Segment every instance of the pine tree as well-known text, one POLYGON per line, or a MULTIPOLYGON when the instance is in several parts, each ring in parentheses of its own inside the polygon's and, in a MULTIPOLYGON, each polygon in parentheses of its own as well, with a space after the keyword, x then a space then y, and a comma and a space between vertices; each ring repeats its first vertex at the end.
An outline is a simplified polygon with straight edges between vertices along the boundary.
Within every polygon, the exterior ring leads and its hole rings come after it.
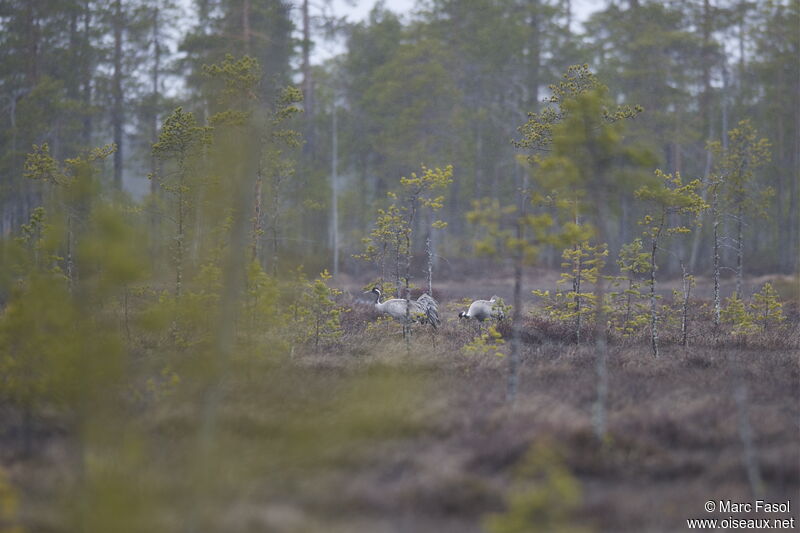
POLYGON ((754 320, 762 326, 762 331, 765 333, 770 325, 775 326, 786 320, 782 310, 783 305, 780 300, 778 295, 771 283, 767 282, 763 286, 760 292, 753 294, 750 304, 750 310, 753 316, 754 320))
POLYGON ((626 337, 634 334, 647 323, 647 313, 643 312, 641 300, 646 296, 642 294, 640 275, 648 273, 650 256, 644 249, 641 238, 636 238, 630 243, 623 245, 620 250, 617 264, 622 274, 616 281, 627 285, 621 292, 612 292, 611 297, 614 304, 615 314, 620 317, 617 321, 616 330, 626 337))
POLYGON ((651 344, 654 356, 659 357, 658 314, 656 290, 657 254, 661 248, 663 239, 671 235, 689 233, 691 230, 688 224, 681 222, 676 223, 675 215, 696 219, 708 206, 697 192, 701 185, 700 179, 684 183, 680 175, 665 174, 659 170, 655 170, 658 183, 650 186, 644 186, 636 191, 636 198, 654 205, 654 209, 639 222, 644 228, 644 235, 649 241, 650 254, 649 271, 650 276, 651 334, 651 344))
POLYGON ((773 193, 771 188, 761 186, 756 180, 756 171, 771 160, 770 143, 766 138, 758 138, 758 134, 749 120, 745 119, 727 133, 728 137, 727 149, 718 140, 709 144, 709 148, 715 155, 718 161, 714 174, 710 183, 712 211, 715 237, 714 242, 715 312, 718 316, 719 304, 718 288, 719 284, 719 227, 723 212, 734 219, 736 227, 733 239, 736 252, 736 292, 741 295, 744 269, 744 228, 750 213, 763 214, 766 201, 773 193))
POLYGON ((175 296, 180 297, 182 290, 187 241, 188 221, 196 177, 194 173, 200 153, 211 141, 211 128, 199 125, 193 113, 184 111, 178 106, 165 121, 160 133, 158 142, 152 146, 155 155, 165 161, 174 163, 174 169, 164 170, 160 176, 151 176, 151 179, 159 180, 161 189, 172 197, 174 202, 174 214, 171 218, 175 224, 176 230, 173 247, 173 259, 175 267, 175 296))
POLYGON ((754 333, 757 329, 757 325, 753 321, 751 314, 747 310, 744 301, 739 297, 738 293, 735 293, 725 300, 725 304, 721 312, 721 322, 732 325, 732 334, 739 336, 743 336, 754 333))
MULTIPOLYGON (((543 111, 524 126, 526 145, 532 148, 552 148, 545 158, 536 153, 530 158, 541 165, 540 180, 547 190, 557 190, 564 196, 572 197, 591 223, 597 242, 606 242, 610 231, 610 211, 618 195, 609 196, 610 191, 629 189, 642 179, 637 175, 640 168, 652 160, 649 151, 624 145, 622 139, 626 121, 643 111, 639 106, 611 105, 607 98, 607 88, 599 83, 587 67, 572 67, 558 86, 551 87, 553 94, 550 100, 558 103, 558 107, 543 111)), ((605 408, 607 392, 607 327, 600 327, 596 336, 597 400, 594 406, 594 424, 596 435, 601 439, 605 437, 605 408)), ((601 275, 595 288, 596 298, 599 302, 606 302, 605 280, 601 275)), ((605 305, 597 307, 596 323, 606 326, 605 305)))

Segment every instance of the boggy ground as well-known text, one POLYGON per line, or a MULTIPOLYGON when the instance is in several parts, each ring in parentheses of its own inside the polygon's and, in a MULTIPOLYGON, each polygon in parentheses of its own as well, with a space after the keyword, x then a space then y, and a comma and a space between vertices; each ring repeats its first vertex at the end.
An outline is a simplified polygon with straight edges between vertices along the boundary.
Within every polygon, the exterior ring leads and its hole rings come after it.
MULTIPOLYGON (((149 531, 179 531, 484 532, 488 515, 505 512, 523 486, 558 495, 547 476, 520 477, 526 454, 548 452, 580 489, 573 507, 550 501, 531 512, 534 524, 549 524, 518 531, 557 531, 567 527, 610 532, 687 531, 686 519, 713 517, 702 509, 707 500, 753 501, 753 486, 748 469, 759 477, 764 500, 792 501, 793 517, 800 506, 800 374, 796 312, 783 329, 743 340, 714 335, 709 325, 697 319, 688 349, 674 343, 674 334, 665 331, 661 358, 654 359, 645 338, 610 341, 607 436, 604 442, 596 439, 591 418, 596 395, 595 351, 591 340, 579 346, 569 341, 569 327, 530 317, 525 319, 519 393, 513 406, 505 402, 506 357, 465 354, 462 347, 476 335, 473 325, 460 321, 443 301, 444 324, 435 335, 420 327, 406 345, 395 322, 378 323, 371 306, 355 305, 344 317, 344 336, 335 343, 295 350, 290 359, 274 362, 232 359, 218 410, 216 448, 193 459, 195 435, 202 435, 204 410, 195 395, 168 394, 129 414, 143 457, 114 449, 89 453, 88 471, 104 457, 119 465, 119 479, 88 491, 92 497, 137 487, 136 510, 148 515, 149 531)), ((30 531, 65 531, 64 488, 76 483, 69 452, 74 443, 63 418, 53 413, 38 418, 34 456, 22 458, 13 452, 16 414, 4 409, 3 464, 22 501, 18 521, 30 531)), ((121 496, 116 516, 124 516, 132 507, 121 496)), ((499 328, 507 336, 508 324, 499 328)))
POLYGON ((746 342, 714 337, 707 331, 697 331, 689 348, 665 342, 660 359, 655 359, 644 341, 628 346, 612 341, 609 359, 608 436, 604 444, 594 437, 591 413, 596 396, 595 347, 562 343, 562 327, 531 318, 526 321, 518 399, 512 407, 505 402, 506 360, 493 355, 465 356, 460 349, 474 332, 469 326, 451 319, 439 330, 436 350, 420 351, 416 346, 433 344, 427 333, 417 333, 407 354, 395 328, 386 325, 376 341, 354 324, 362 317, 350 316, 345 352, 303 356, 302 362, 314 368, 353 368, 372 362, 418 368, 426 375, 423 422, 427 429, 379 451, 368 466, 342 472, 341 488, 323 501, 325 511, 335 510, 344 530, 384 531, 479 531, 487 513, 503 512, 514 489, 515 467, 530 448, 540 444, 554 449, 581 487, 581 500, 564 525, 581 525, 595 531, 686 531, 686 519, 715 517, 702 509, 709 499, 754 500, 747 468, 755 468, 763 486, 761 498, 776 501, 792 500, 795 518, 800 507, 800 381, 796 327, 746 342), (369 342, 378 342, 385 348, 376 352, 359 348, 369 342), (747 459, 747 433, 751 434, 753 459, 747 459))

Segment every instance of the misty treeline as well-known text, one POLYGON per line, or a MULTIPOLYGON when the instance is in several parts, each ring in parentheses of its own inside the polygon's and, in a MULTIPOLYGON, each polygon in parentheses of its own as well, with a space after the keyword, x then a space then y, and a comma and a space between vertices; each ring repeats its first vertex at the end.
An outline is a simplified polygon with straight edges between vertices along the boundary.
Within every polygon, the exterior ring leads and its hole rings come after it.
MULTIPOLYGON (((665 257, 662 268, 677 276, 682 260, 690 272, 710 272, 714 267, 714 227, 719 234, 722 275, 737 266, 736 238, 744 242, 746 271, 755 273, 796 270, 800 136, 798 44, 799 3, 731 1, 607 2, 579 25, 570 0, 420 1, 411 15, 400 17, 380 2, 363 23, 345 23, 326 2, 262 0, 144 0, 31 2, 6 0, 0 4, 3 55, 0 66, 4 100, 2 105, 0 227, 6 235, 24 225, 47 195, 40 184, 25 178, 24 160, 34 145, 46 145, 59 162, 89 148, 111 144, 116 148, 99 170, 103 189, 132 192, 138 204, 152 213, 151 233, 165 226, 159 204, 175 193, 162 178, 162 158, 152 149, 168 116, 179 106, 204 128, 215 111, 217 88, 204 67, 222 62, 227 54, 253 57, 261 68, 255 96, 262 113, 273 112, 285 86, 296 85, 303 92, 302 112, 289 118, 286 126, 303 135, 302 145, 286 158, 292 168, 262 169, 258 220, 262 268, 273 273, 303 262, 312 272, 328 268, 372 277, 352 255, 359 253, 376 214, 399 179, 425 165, 432 168, 453 164, 455 178, 440 216, 448 225, 447 233, 431 232, 433 255, 445 275, 452 264, 437 258, 472 257, 474 230, 465 217, 476 198, 512 203, 529 173, 514 155, 528 152, 523 144, 528 113, 542 111, 551 95, 549 88, 571 64, 587 64, 608 87, 611 99, 641 106, 644 111, 626 126, 625 142, 650 151, 653 168, 703 181, 705 200, 729 142, 728 132, 745 118, 770 145, 770 157, 754 174, 751 187, 772 193, 764 199, 763 216, 740 223, 735 213, 722 213, 716 227, 705 213, 701 230, 665 257), (318 63, 313 50, 331 39, 344 44, 342 53, 318 63)), ((604 235, 612 256, 639 234, 637 222, 645 210, 630 188, 609 192, 614 197, 604 221, 604 235)), ((561 253, 555 249, 544 251, 539 262, 557 268, 561 253)), ((422 255, 425 239, 414 244, 422 255)))

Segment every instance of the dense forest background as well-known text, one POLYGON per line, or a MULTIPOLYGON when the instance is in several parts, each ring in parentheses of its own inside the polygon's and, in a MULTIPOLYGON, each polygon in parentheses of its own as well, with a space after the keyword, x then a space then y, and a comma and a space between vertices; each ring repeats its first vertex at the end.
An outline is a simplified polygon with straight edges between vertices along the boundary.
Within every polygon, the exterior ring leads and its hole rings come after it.
MULTIPOLYGON (((55 160, 63 160, 91 147, 114 143, 117 149, 102 167, 102 185, 155 212, 162 190, 158 157, 151 150, 169 113, 180 105, 204 125, 215 110, 216 85, 204 74, 203 66, 222 61, 226 55, 255 57, 260 65, 259 106, 271 110, 284 87, 294 84, 303 90, 302 113, 290 119, 290 126, 303 135, 302 147, 286 151, 293 164, 273 192, 265 185, 263 241, 262 267, 275 272, 273 262, 360 274, 364 264, 351 257, 360 251, 375 214, 398 179, 421 167, 454 164, 454 181, 441 217, 450 225, 445 237, 432 233, 437 258, 470 258, 474 231, 463 216, 478 197, 512 202, 526 171, 516 155, 527 153, 514 145, 529 112, 537 112, 568 65, 587 63, 617 101, 641 105, 645 110, 629 125, 625 142, 645 146, 654 156, 654 168, 707 180, 716 162, 706 146, 709 141, 727 142, 727 132, 745 118, 771 143, 772 159, 755 174, 756 188, 772 188, 763 219, 753 219, 744 229, 748 273, 795 272, 798 258, 798 177, 800 173, 800 34, 800 8, 795 0, 754 2, 745 0, 607 1, 582 24, 577 23, 570 0, 421 0, 409 16, 393 14, 390 3, 378 2, 364 22, 348 23, 325 4, 271 0, 143 0, 34 2, 5 0, 0 5, 0 84, 3 100, 0 106, 0 233, 7 235, 29 220, 32 210, 43 203, 43 185, 25 178, 24 162, 33 145, 47 144, 55 160), (334 38, 344 45, 340 54, 315 64, 314 46, 334 38)), ((612 255, 635 236, 641 212, 632 191, 621 191, 605 231, 612 255)), ((710 268, 711 225, 707 223, 695 238, 682 240, 662 267, 677 273, 679 259, 698 272, 710 268)), ((556 267, 560 260, 557 250, 543 254, 544 264, 556 267)), ((735 262, 730 247, 723 247, 723 265, 735 262)), ((725 233, 733 234, 733 219, 724 219, 725 233)), ((436 265, 447 275, 450 261, 436 265)), ((156 212, 151 228, 160 223, 156 212)))

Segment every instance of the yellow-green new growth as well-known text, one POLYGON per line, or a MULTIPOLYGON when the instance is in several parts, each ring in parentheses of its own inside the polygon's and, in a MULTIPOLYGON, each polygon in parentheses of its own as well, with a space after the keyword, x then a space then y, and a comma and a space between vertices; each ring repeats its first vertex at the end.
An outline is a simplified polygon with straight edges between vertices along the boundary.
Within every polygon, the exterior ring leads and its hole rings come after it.
POLYGON ((764 332, 771 326, 779 324, 785 320, 785 317, 782 310, 783 305, 779 298, 778 293, 768 281, 763 286, 760 292, 753 294, 749 307, 755 321, 761 325, 764 332))
POLYGON ((495 356, 501 357, 505 355, 503 351, 505 343, 501 333, 497 330, 495 325, 489 325, 487 332, 476 337, 470 342, 464 345, 463 350, 466 355, 482 355, 491 354, 495 356))
MULTIPOLYGON (((391 254, 394 259, 394 274, 395 290, 399 293, 403 285, 410 289, 409 273, 412 250, 412 236, 418 211, 423 208, 428 209, 432 215, 443 207, 445 197, 442 193, 453 182, 453 168, 451 164, 443 168, 428 168, 423 165, 419 174, 415 172, 408 177, 401 177, 399 191, 386 194, 391 204, 385 209, 378 209, 375 223, 368 237, 362 239, 364 250, 362 254, 355 254, 356 258, 375 263, 379 270, 379 283, 382 287, 386 276, 386 263, 391 254)), ((431 228, 444 228, 447 224, 440 220, 432 220, 431 228)))
MULTIPOLYGON (((558 83, 549 85, 551 96, 544 101, 553 105, 538 112, 529 112, 527 122, 517 129, 523 138, 513 143, 518 147, 528 149, 534 152, 528 159, 532 162, 536 161, 536 152, 547 151, 553 142, 554 133, 553 128, 567 118, 570 113, 570 108, 567 103, 586 93, 596 91, 605 94, 608 88, 598 80, 586 64, 569 66, 558 83)), ((602 115, 605 121, 612 122, 629 118, 633 118, 644 110, 640 105, 621 105, 612 110, 607 107, 602 107, 602 115)))
POLYGON ((516 470, 516 475, 506 497, 505 512, 488 514, 483 521, 488 533, 583 533, 588 530, 574 523, 575 509, 579 506, 581 499, 580 484, 564 464, 563 460, 551 447, 540 444, 530 449, 523 458, 516 470))
POLYGON ((741 294, 743 277, 744 249, 743 231, 746 219, 753 213, 757 216, 765 216, 769 198, 775 194, 771 187, 760 187, 757 182, 755 171, 771 161, 770 142, 765 138, 759 138, 757 132, 748 119, 744 119, 728 132, 728 145, 726 150, 719 141, 708 143, 708 148, 718 162, 710 180, 711 203, 714 229, 714 269, 715 291, 715 315, 719 317, 719 260, 720 227, 722 214, 728 214, 734 218, 736 230, 734 241, 736 252, 736 292, 741 294))
POLYGON ((175 269, 175 296, 180 297, 182 291, 184 264, 187 237, 186 232, 188 214, 195 180, 189 167, 190 157, 201 154, 201 151, 211 143, 211 127, 199 126, 193 113, 183 111, 182 107, 177 107, 165 120, 157 142, 152 147, 153 154, 163 161, 172 161, 175 166, 174 171, 162 173, 157 176, 150 176, 150 179, 157 179, 162 190, 170 194, 174 201, 174 221, 176 229, 172 252, 175 269))
POLYGON ((742 336, 755 333, 758 327, 753 321, 752 315, 748 311, 743 301, 736 292, 733 295, 725 300, 725 304, 721 311, 721 322, 732 325, 732 333, 738 336, 742 336))
POLYGON ((541 298, 546 315, 550 318, 559 321, 572 321, 575 325, 576 342, 580 342, 584 323, 588 320, 593 319, 597 304, 597 296, 593 290, 586 291, 585 283, 596 284, 603 268, 608 254, 607 244, 590 245, 588 240, 584 240, 570 248, 566 248, 562 253, 563 262, 561 266, 570 270, 562 273, 556 285, 561 286, 567 284, 571 285, 571 290, 558 290, 552 294, 546 290, 534 290, 533 294, 541 298))
POLYGON ((340 338, 343 333, 340 321, 342 313, 347 310, 337 304, 336 299, 343 292, 335 288, 329 287, 328 283, 332 277, 326 269, 313 281, 309 281, 299 270, 296 285, 298 294, 293 304, 289 306, 287 320, 293 341, 297 343, 309 342, 313 340, 315 348, 319 346, 321 342, 329 342, 340 338))
POLYGON ((658 322, 659 318, 657 306, 656 285, 657 257, 663 238, 670 235, 687 233, 691 231, 685 221, 692 220, 697 226, 697 218, 708 205, 698 193, 701 183, 697 178, 685 184, 678 172, 674 175, 664 173, 660 170, 656 170, 656 182, 642 187, 636 191, 635 197, 651 205, 653 209, 638 222, 645 228, 643 232, 650 245, 650 262, 649 266, 650 280, 651 326, 651 343, 654 356, 659 356, 658 322))
POLYGON ((642 238, 636 238, 630 243, 623 245, 620 250, 617 264, 623 276, 614 278, 614 285, 627 284, 624 289, 611 292, 612 312, 612 323, 616 331, 625 336, 629 336, 635 333, 647 323, 648 317, 642 300, 645 296, 641 291, 642 284, 640 276, 648 271, 650 255, 643 250, 642 238))

